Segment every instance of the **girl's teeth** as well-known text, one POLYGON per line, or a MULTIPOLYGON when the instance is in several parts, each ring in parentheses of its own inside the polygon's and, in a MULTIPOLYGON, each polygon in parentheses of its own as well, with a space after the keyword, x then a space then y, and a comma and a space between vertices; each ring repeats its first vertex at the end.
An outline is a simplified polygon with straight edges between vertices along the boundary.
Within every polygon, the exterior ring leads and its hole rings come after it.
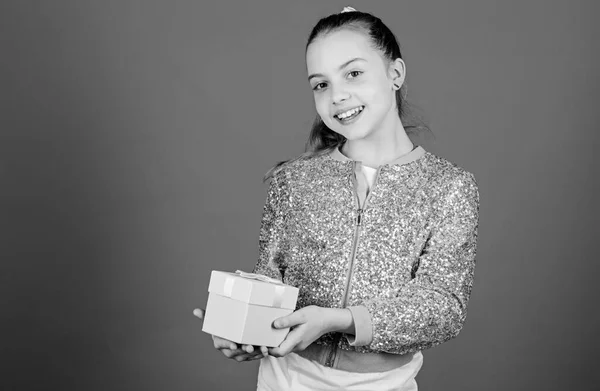
POLYGON ((357 108, 350 110, 344 113, 339 114, 338 117, 342 119, 344 119, 353 115, 360 111, 360 108, 357 108))

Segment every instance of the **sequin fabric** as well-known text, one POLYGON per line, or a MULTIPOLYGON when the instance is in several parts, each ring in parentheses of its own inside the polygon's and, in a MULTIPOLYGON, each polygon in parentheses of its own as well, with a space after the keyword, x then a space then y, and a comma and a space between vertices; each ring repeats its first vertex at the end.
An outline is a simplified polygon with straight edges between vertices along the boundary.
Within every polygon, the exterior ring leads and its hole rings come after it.
POLYGON ((424 350, 456 337, 464 324, 474 276, 479 210, 479 194, 474 175, 455 164, 426 151, 416 160, 403 164, 382 165, 357 227, 358 204, 354 181, 355 161, 337 161, 328 155, 290 162, 271 179, 263 211, 259 239, 259 258, 254 270, 300 288, 297 309, 310 305, 340 308, 359 305, 365 306, 371 315, 373 338, 368 346, 352 346, 336 332, 321 337, 316 343, 359 352, 384 352, 403 354, 424 350))

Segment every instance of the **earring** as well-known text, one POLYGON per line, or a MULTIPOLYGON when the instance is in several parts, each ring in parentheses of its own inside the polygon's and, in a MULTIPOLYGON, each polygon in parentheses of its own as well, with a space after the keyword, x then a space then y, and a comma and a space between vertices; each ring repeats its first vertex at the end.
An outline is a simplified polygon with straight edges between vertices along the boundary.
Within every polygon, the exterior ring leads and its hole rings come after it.
POLYGON ((400 86, 398 84, 394 83, 394 89, 396 90, 400 89, 400 86))

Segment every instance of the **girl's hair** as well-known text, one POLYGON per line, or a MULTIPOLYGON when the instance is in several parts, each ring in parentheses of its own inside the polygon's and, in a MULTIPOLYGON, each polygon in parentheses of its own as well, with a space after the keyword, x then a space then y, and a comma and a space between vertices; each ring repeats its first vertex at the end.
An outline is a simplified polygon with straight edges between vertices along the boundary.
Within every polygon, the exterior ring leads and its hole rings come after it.
MULTIPOLYGON (((394 33, 377 17, 368 13, 356 11, 350 11, 331 15, 319 20, 310 33, 305 49, 305 53, 312 42, 320 37, 342 29, 349 29, 368 34, 374 47, 379 50, 388 61, 393 61, 398 58, 402 58, 400 48, 394 33)), ((346 138, 327 127, 318 114, 315 119, 303 154, 293 159, 282 161, 273 166, 265 175, 262 181, 266 181, 277 173, 285 163, 322 155, 329 153, 344 143, 346 138)), ((420 118, 409 116, 410 110, 406 101, 406 82, 396 92, 397 111, 400 117, 408 133, 416 133, 420 129, 428 129, 420 118), (411 123, 410 119, 419 124, 411 123)))

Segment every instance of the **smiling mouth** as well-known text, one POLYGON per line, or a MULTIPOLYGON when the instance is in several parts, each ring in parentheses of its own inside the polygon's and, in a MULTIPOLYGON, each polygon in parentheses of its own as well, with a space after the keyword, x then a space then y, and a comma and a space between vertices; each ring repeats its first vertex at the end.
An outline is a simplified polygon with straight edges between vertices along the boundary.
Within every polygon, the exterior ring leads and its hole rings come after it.
POLYGON ((362 112, 365 108, 365 106, 358 106, 354 108, 335 115, 333 116, 337 119, 342 121, 345 120, 355 117, 362 112))
POLYGON ((355 118, 364 110, 365 106, 359 106, 352 109, 345 111, 345 112, 334 115, 334 118, 343 123, 347 123, 355 118))

